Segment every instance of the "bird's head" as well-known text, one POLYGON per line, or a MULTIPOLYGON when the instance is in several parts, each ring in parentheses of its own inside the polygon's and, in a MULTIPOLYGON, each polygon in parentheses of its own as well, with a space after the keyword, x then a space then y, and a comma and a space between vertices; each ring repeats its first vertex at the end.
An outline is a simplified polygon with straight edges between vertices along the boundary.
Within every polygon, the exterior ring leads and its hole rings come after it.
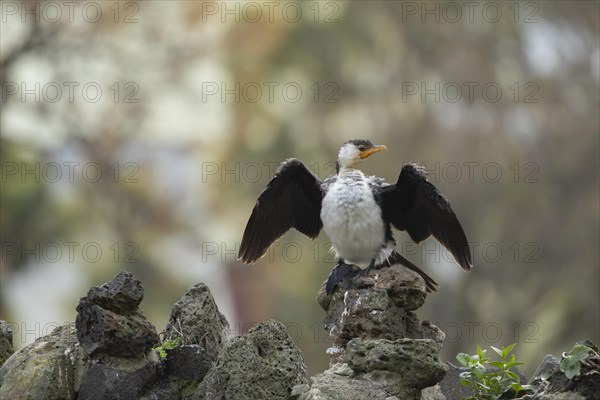
POLYGON ((383 145, 374 145, 370 140, 351 140, 344 143, 339 150, 337 157, 337 170, 345 168, 353 168, 363 160, 373 154, 380 151, 388 149, 383 145))

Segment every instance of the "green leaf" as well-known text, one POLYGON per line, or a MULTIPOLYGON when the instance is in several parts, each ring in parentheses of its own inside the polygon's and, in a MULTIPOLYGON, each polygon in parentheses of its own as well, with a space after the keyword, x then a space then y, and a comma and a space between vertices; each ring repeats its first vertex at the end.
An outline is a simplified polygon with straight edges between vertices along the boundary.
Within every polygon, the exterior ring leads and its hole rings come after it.
POLYGON ((486 369, 482 364, 478 363, 471 368, 473 369, 475 373, 480 374, 484 374, 486 373, 486 369))
POLYGON ((504 364, 505 369, 509 369, 519 365, 524 365, 524 363, 514 362, 509 362, 504 364))
POLYGON ((503 351, 493 346, 490 346, 490 348, 496 352, 496 353, 502 357, 503 357, 503 351))
POLYGON ((477 382, 475 382, 475 385, 485 390, 490 390, 490 386, 483 383, 477 382))
POLYGON ((574 360, 573 358, 569 357, 564 359, 563 359, 560 364, 560 370, 565 373, 565 374, 569 380, 576 376, 579 375, 581 367, 578 360, 574 360))
POLYGON ((459 353, 456 357, 457 361, 465 367, 468 367, 470 362, 471 358, 468 354, 463 353, 459 353))
POLYGON ((498 368, 502 368, 504 365, 504 363, 502 362, 490 361, 487 363, 493 366, 498 368))
POLYGON ((503 359, 510 354, 516 345, 516 343, 514 343, 510 345, 505 347, 502 349, 502 353, 501 355, 503 359))
POLYGON ((467 379, 460 379, 460 384, 464 386, 471 386, 471 381, 467 379))
POLYGON ((514 382, 510 384, 511 388, 517 393, 523 390, 523 386, 519 383, 518 382, 514 382))
POLYGON ((484 359, 486 352, 484 349, 483 351, 479 345, 477 345, 477 355, 478 355, 480 360, 484 359))
POLYGON ((519 375, 514 372, 510 371, 506 371, 506 375, 515 380, 518 382, 520 382, 520 378, 519 375))
POLYGON ((590 348, 597 353, 599 350, 598 348, 591 340, 587 339, 585 340, 584 340, 576 342, 576 345, 581 345, 586 346, 590 348))
POLYGON ((571 352, 571 357, 576 360, 581 360, 585 359, 589 356, 589 352, 592 350, 590 347, 583 345, 575 345, 571 352))

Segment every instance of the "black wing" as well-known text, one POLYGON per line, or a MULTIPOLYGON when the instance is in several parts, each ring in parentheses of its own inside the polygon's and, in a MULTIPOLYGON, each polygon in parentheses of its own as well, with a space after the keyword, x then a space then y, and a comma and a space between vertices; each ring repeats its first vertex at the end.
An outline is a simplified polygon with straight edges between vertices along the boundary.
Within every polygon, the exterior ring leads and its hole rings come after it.
POLYGON ((319 179, 307 169, 301 161, 296 159, 290 159, 283 162, 273 178, 259 197, 250 217, 244 232, 240 249, 238 259, 246 263, 253 263, 264 255, 271 244, 292 227, 311 238, 315 238, 319 233, 322 227, 320 216, 322 198, 321 183, 319 179))
POLYGON ((381 193, 383 214, 384 218, 398 229, 407 231, 413 240, 418 243, 428 238, 431 234, 452 253, 455 259, 463 269, 468 270, 472 268, 471 254, 465 234, 447 199, 428 180, 424 172, 414 164, 406 164, 402 169, 396 184, 385 187, 381 193))

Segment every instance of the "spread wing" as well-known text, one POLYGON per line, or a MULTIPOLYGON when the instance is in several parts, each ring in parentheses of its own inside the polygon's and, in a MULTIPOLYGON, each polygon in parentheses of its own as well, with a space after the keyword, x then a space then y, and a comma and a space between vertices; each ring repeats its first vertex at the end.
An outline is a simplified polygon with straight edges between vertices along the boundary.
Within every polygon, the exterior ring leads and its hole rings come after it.
POLYGON ((470 270, 472 266, 471 254, 465 234, 447 199, 428 180, 424 172, 416 164, 406 164, 402 169, 396 184, 385 187, 382 191, 382 207, 384 218, 392 223, 395 228, 406 231, 417 244, 432 235, 453 254, 454 258, 464 270, 470 270))
POLYGON ((313 173, 309 171, 301 161, 296 159, 290 159, 283 162, 273 178, 259 197, 246 226, 241 243, 238 259, 245 263, 253 263, 264 255, 271 244, 291 228, 294 228, 311 238, 315 238, 319 233, 322 227, 320 216, 322 197, 321 182, 313 173))

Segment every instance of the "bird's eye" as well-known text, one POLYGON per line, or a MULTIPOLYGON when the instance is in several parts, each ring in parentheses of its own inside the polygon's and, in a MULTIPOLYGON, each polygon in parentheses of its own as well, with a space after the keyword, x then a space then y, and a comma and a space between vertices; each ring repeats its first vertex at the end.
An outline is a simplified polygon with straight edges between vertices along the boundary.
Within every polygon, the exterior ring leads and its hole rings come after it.
POLYGON ((360 146, 357 148, 361 151, 364 151, 365 149, 365 147, 364 146, 360 146))

